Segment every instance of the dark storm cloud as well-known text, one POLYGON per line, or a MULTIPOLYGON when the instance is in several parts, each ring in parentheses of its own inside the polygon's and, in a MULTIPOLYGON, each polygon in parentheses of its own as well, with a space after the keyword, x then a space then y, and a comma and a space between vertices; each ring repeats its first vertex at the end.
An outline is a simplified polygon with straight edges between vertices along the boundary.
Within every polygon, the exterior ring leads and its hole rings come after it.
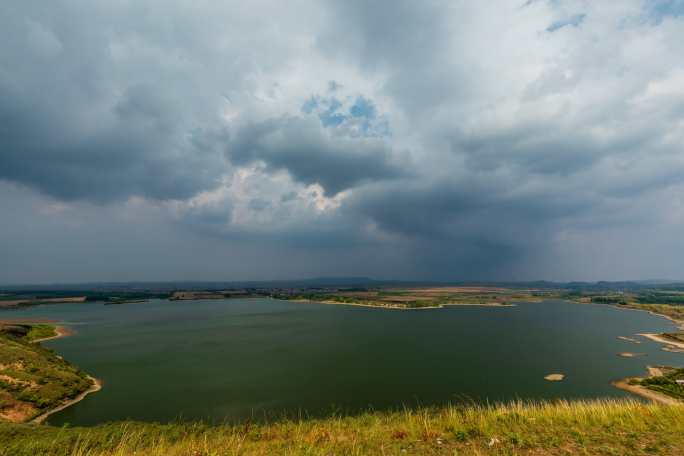
POLYGON ((452 143, 452 150, 465 156, 467 166, 474 171, 502 169, 514 169, 518 172, 533 174, 544 174, 571 175, 589 169, 599 161, 617 150, 634 150, 647 145, 649 138, 639 133, 626 132, 624 136, 608 142, 598 142, 589 135, 568 131, 562 128, 549 129, 548 125, 521 125, 516 128, 492 132, 483 132, 472 134, 456 131, 452 143))
POLYGON ((104 6, 67 4, 26 2, 5 7, 0 15, 0 109, 0 178, 31 186, 49 195, 68 200, 110 201, 136 195, 158 199, 183 199, 215 186, 225 166, 221 146, 225 139, 220 125, 206 116, 197 116, 198 112, 213 110, 217 107, 200 93, 189 92, 157 62, 138 62, 125 47, 128 34, 134 35, 137 24, 130 21, 115 31, 103 26, 107 18, 116 23, 118 11, 108 11, 104 6), (90 14, 88 21, 76 19, 82 14, 90 14))
POLYGON ((10 96, 0 91, 0 117, 6 119, 0 139, 0 177, 30 185, 50 195, 65 199, 81 199, 105 201, 138 195, 161 199, 182 199, 216 185, 222 161, 220 152, 215 150, 223 139, 220 133, 192 132, 186 139, 179 136, 172 121, 154 110, 161 108, 142 97, 139 93, 127 95, 124 104, 118 105, 111 124, 94 132, 78 132, 62 122, 62 117, 69 113, 44 111, 41 100, 21 100, 38 108, 30 113, 28 107, 16 107, 7 102, 10 96))
POLYGON ((594 202, 585 195, 578 194, 568 195, 558 190, 546 189, 520 194, 511 193, 512 179, 490 177, 477 177, 455 180, 445 180, 427 183, 409 182, 378 187, 351 201, 350 205, 358 212, 375 222, 381 229, 417 240, 429 240, 441 243, 470 242, 483 245, 494 244, 516 250, 531 243, 538 243, 542 239, 534 237, 547 229, 551 221, 593 211, 594 202))
POLYGON ((467 68, 460 66, 445 54, 445 44, 458 37, 459 30, 450 23, 448 11, 452 8, 459 9, 459 5, 450 5, 432 1, 418 3, 407 0, 383 0, 372 2, 354 0, 346 2, 328 2, 334 19, 318 41, 322 49, 339 58, 350 59, 370 73, 385 73, 385 91, 390 94, 407 109, 419 111, 435 107, 468 92, 470 85, 467 68))
POLYGON ((328 195, 332 195, 371 180, 377 181, 407 174, 390 161, 391 151, 383 140, 374 138, 354 138, 330 136, 318 123, 309 118, 286 117, 250 124, 240 129, 230 141, 229 155, 233 164, 244 165, 261 161, 274 170, 286 170, 297 180, 305 184, 320 184, 328 195))

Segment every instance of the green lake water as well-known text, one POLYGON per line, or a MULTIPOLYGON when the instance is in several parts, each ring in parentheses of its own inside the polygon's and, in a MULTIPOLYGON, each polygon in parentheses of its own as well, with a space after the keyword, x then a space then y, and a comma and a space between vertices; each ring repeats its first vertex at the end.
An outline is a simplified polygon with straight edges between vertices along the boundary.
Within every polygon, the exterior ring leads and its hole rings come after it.
POLYGON ((234 299, 230 300, 178 301, 159 300, 121 305, 94 303, 47 305, 0 313, 0 318, 49 318, 63 321, 76 331, 74 336, 44 343, 105 383, 101 391, 51 417, 50 424, 88 425, 124 419, 168 422, 178 420, 236 421, 286 415, 319 415, 472 401, 489 402, 529 399, 624 397, 628 396, 610 385, 611 380, 644 373, 646 364, 684 365, 684 354, 663 352, 660 345, 642 338, 641 345, 621 340, 617 336, 633 336, 637 333, 671 331, 675 327, 665 319, 642 312, 618 309, 605 305, 582 305, 559 301, 521 303, 514 307, 448 307, 443 309, 403 311, 258 299, 234 299), (563 382, 545 382, 544 375, 561 372, 567 376, 563 382), (645 357, 625 358, 616 355, 624 351, 644 353, 645 357))

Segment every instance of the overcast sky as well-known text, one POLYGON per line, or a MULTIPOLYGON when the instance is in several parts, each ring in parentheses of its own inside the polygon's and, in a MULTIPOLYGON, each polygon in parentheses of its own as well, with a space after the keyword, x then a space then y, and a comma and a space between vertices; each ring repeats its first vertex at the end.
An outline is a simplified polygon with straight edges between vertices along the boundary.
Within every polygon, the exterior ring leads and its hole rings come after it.
POLYGON ((555 280, 684 279, 684 0, 312 1, 24 0, 1 2, 0 13, 0 283, 17 283, 194 279, 232 280, 364 275, 379 278, 453 280, 555 280))

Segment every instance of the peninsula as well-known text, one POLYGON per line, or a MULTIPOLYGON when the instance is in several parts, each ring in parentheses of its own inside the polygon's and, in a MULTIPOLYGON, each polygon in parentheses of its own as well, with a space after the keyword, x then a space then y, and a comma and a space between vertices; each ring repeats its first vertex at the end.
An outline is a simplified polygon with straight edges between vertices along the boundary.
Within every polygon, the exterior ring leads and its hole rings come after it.
POLYGON ((37 324, 0 322, 0 420, 20 423, 30 421, 42 422, 51 414, 83 399, 87 394, 100 390, 101 383, 50 350, 41 346, 40 342, 70 334, 66 329, 47 324, 37 324))

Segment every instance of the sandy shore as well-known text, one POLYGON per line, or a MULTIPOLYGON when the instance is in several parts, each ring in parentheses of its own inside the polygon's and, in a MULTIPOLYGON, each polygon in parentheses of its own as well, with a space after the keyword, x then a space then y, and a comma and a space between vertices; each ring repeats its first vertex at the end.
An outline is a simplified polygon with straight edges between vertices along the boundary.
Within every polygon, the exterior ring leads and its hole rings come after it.
POLYGON ((74 398, 65 402, 58 406, 34 418, 29 422, 38 424, 43 423, 49 416, 83 400, 88 394, 93 393, 99 391, 102 387, 102 383, 100 380, 90 376, 87 377, 94 382, 91 387, 74 398))
MULTIPOLYGON (((517 306, 516 304, 506 303, 492 302, 490 303, 453 303, 445 304, 441 307, 458 306, 464 306, 469 307, 467 306, 486 307, 513 307, 517 306)), ((533 302, 531 301, 525 301, 528 302, 533 302)))
POLYGON ((684 405, 676 399, 655 391, 646 388, 639 385, 630 385, 629 382, 632 378, 628 378, 611 383, 616 387, 622 390, 626 391, 657 403, 668 405, 684 405))
POLYGON ((621 352, 623 353, 618 353, 618 357, 619 356, 627 358, 630 358, 642 356, 646 356, 645 355, 644 353, 643 353, 621 352))
POLYGON ((667 315, 662 314, 651 310, 635 308, 618 305, 613 305, 614 308, 625 310, 630 310, 635 311, 646 312, 652 315, 667 319, 676 325, 679 330, 684 330, 684 321, 675 319, 667 315))
POLYGON ((321 304, 334 305, 339 305, 360 307, 377 308, 383 309, 402 310, 415 310, 432 309, 436 309, 443 308, 440 306, 420 307, 414 308, 410 308, 402 306, 392 305, 376 305, 372 304, 352 303, 334 301, 318 300, 296 299, 291 300, 283 300, 285 301, 303 303, 321 304))
POLYGON ((421 307, 408 307, 397 305, 388 304, 388 305, 365 304, 361 303, 352 303, 324 300, 292 299, 294 300, 284 300, 286 301, 304 303, 339 305, 373 308, 410 311, 419 310, 442 309, 451 306, 465 306, 500 307, 512 307, 516 306, 515 304, 497 303, 458 303, 444 304, 421 307))
POLYGON ((74 331, 64 326, 56 326, 55 329, 56 335, 39 339, 33 340, 32 343, 37 343, 55 339, 57 339, 73 335, 74 331))
POLYGON ((556 373, 557 374, 550 374, 545 376, 544 379, 548 381, 556 382, 564 380, 565 376, 564 374, 560 374, 556 373))
POLYGON ((684 343, 672 340, 663 336, 659 334, 649 333, 639 333, 638 335, 660 343, 665 344, 669 346, 676 347, 680 349, 684 349, 684 343))
POLYGON ((640 341, 630 337, 622 336, 618 336, 618 339, 634 343, 639 344, 642 342, 640 341))
MULTIPOLYGON (((639 333, 636 335, 667 345, 662 350, 668 351, 679 352, 684 351, 684 343, 672 340, 664 337, 660 334, 650 333, 639 333)), ((667 319, 676 325, 677 329, 684 330, 684 321, 675 319, 669 316, 646 309, 638 309, 616 305, 612 307, 620 309, 646 312, 652 315, 667 319)), ((624 340, 629 340, 629 338, 628 338, 622 336, 618 337, 624 340)))

